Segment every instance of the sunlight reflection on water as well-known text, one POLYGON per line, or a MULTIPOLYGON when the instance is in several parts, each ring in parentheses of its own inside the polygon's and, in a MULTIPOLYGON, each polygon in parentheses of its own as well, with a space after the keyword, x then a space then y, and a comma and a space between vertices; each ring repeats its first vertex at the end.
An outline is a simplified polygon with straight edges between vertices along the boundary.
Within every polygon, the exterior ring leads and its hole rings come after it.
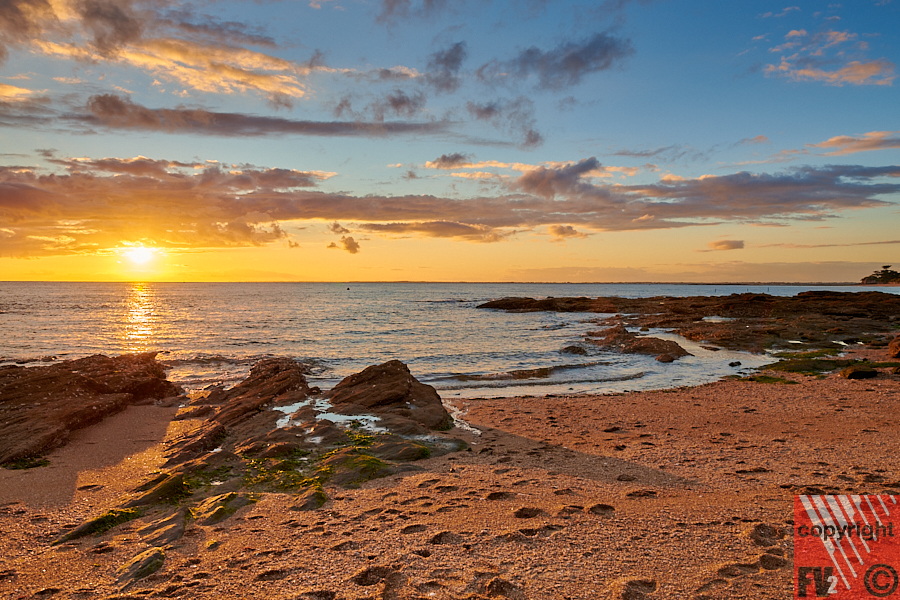
POLYGON ((145 352, 151 349, 156 343, 154 337, 156 316, 155 312, 153 288, 140 284, 133 284, 126 301, 126 313, 123 320, 124 328, 123 340, 126 352, 145 352))

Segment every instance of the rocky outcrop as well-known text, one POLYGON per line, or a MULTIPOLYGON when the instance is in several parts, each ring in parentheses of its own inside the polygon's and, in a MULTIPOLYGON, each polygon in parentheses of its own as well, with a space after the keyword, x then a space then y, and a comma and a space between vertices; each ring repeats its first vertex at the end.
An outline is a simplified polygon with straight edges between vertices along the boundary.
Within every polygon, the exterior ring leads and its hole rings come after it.
MULTIPOLYGON (((604 330, 589 333, 591 343, 612 350, 624 353, 654 355, 658 357, 666 356, 673 359, 691 355, 674 341, 650 337, 643 337, 629 331, 621 324, 604 330)), ((671 362, 671 360, 663 359, 659 362, 671 362)))
POLYGON ((113 358, 100 355, 58 363, 50 366, 28 367, 11 366, 0 368, 0 463, 43 454, 66 443, 72 432, 94 424, 130 405, 157 401, 177 396, 181 391, 177 386, 168 381, 162 368, 155 358, 156 353, 123 355, 113 358))
POLYGON ((796 341, 804 343, 806 348, 833 347, 835 342, 854 343, 850 341, 880 342, 881 336, 872 333, 890 331, 900 312, 900 295, 881 292, 848 292, 810 291, 788 297, 749 293, 714 296, 630 298, 611 297, 591 298, 550 298, 539 300, 527 298, 509 298, 481 304, 479 308, 524 312, 541 311, 570 312, 587 312, 619 314, 627 326, 668 328, 693 341, 708 341, 729 349, 760 352, 769 348, 797 349, 796 341))
POLYGON ((400 425, 399 420, 407 420, 422 425, 430 430, 445 430, 452 427, 452 419, 442 404, 439 396, 433 387, 421 383, 413 377, 405 364, 396 360, 369 367, 357 374, 346 377, 327 394, 335 410, 343 414, 375 414, 386 421, 400 425))

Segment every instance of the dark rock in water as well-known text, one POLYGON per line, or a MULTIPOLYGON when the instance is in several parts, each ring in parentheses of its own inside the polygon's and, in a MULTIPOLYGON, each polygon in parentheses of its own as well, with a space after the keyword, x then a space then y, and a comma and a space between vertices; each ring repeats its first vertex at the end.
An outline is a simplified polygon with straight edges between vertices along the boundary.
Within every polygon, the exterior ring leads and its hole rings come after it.
POLYGON ((729 365, 727 366, 733 367, 737 367, 742 365, 743 364, 739 361, 732 361, 734 362, 729 362, 729 365))
POLYGON ((888 353, 890 358, 900 358, 900 335, 899 335, 889 342, 888 349, 888 353))
POLYGON ((861 365, 854 365, 844 369, 840 372, 840 376, 849 379, 864 379, 877 377, 878 373, 876 370, 870 367, 861 365))
POLYGON ((607 329, 587 334, 600 339, 591 339, 590 342, 599 346, 630 354, 669 355, 674 358, 691 355, 675 342, 652 337, 641 337, 627 330, 624 325, 620 324, 607 329))
POLYGON ((572 345, 564 347, 560 351, 560 353, 568 354, 581 355, 587 355, 587 350, 580 346, 572 345))
POLYGON ((329 392, 328 396, 335 409, 345 414, 375 413, 379 416, 398 416, 420 424, 432 430, 445 430, 451 428, 453 421, 433 387, 421 383, 412 376, 407 366, 398 360, 393 360, 382 364, 368 367, 361 372, 344 379, 329 392))
POLYGON ((669 363, 674 362, 675 358, 669 354, 662 354, 658 356, 657 355, 656 359, 658 362, 665 363, 669 363))
POLYGON ((155 547, 147 550, 136 556, 130 561, 117 570, 117 579, 119 583, 126 586, 139 579, 145 578, 157 571, 162 567, 165 560, 165 552, 160 548, 155 547))
POLYGON ((61 362, 50 366, 26 367, 9 366, 0 368, 0 407, 4 414, 0 427, 0 464, 45 453, 66 443, 73 431, 95 424, 130 405, 155 401, 178 395, 182 390, 167 380, 163 369, 155 359, 156 353, 121 355, 115 358, 97 355, 81 359, 61 362))

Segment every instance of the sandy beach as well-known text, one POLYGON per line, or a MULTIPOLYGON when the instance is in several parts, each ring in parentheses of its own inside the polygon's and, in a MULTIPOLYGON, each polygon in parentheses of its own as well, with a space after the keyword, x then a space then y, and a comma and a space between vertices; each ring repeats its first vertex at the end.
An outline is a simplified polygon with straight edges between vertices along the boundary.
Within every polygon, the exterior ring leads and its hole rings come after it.
MULTIPOLYGON (((316 510, 291 510, 295 493, 264 493, 220 523, 208 526, 189 520, 181 538, 165 548, 165 565, 150 576, 122 585, 116 570, 149 546, 140 533, 147 524, 179 510, 165 504, 107 532, 51 546, 60 535, 114 503, 134 496, 133 488, 164 464, 164 442, 199 424, 200 420, 171 421, 176 409, 137 405, 73 436, 69 444, 49 454, 50 467, 0 473, 0 530, 6 550, 0 560, 0 596, 11 598, 496 598, 785 598, 791 594, 791 503, 793 493, 895 493, 900 487, 896 401, 900 398, 900 377, 883 368, 876 379, 857 380, 778 373, 795 384, 726 381, 690 388, 600 396, 512 398, 456 401, 455 410, 476 432, 457 428, 448 433, 467 440, 470 449, 415 462, 416 469, 363 483, 358 489, 327 488, 328 501, 316 510)), ((860 349, 856 357, 883 358, 884 350, 860 349)))

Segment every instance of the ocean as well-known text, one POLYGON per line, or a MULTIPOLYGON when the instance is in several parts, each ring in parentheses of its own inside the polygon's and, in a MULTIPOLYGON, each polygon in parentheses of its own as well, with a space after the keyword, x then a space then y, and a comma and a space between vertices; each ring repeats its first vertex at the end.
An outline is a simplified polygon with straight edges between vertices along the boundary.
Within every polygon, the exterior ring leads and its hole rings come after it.
MULTIPOLYGON (((624 297, 724 295, 747 292, 789 296, 808 290, 865 291, 865 287, 630 284, 300 283, 116 283, 0 282, 0 365, 39 365, 101 353, 109 355, 156 351, 170 379, 190 391, 213 385, 232 385, 245 378, 254 362, 269 356, 289 356, 308 366, 310 384, 328 390, 345 376, 394 358, 403 361, 419 380, 435 387, 443 398, 619 392, 696 385, 773 362, 768 356, 728 351, 713 352, 673 334, 654 329, 647 334, 675 339, 693 355, 665 365, 648 356, 614 354, 582 343, 585 332, 598 329, 595 321, 608 315, 589 313, 509 313, 475 308, 482 302, 503 297, 619 296, 624 297), (590 350, 586 356, 561 353, 561 348, 578 344, 590 350), (727 366, 734 361, 742 362, 739 368, 727 366)), ((900 294, 898 287, 882 289, 900 294)))

